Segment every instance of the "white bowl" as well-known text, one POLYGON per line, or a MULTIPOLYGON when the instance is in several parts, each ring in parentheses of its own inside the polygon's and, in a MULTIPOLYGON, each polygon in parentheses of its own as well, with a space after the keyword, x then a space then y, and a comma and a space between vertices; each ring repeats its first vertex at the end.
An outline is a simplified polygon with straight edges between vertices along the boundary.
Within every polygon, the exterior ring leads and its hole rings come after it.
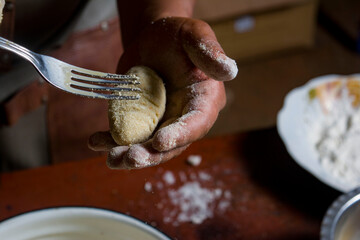
POLYGON ((169 240, 171 239, 154 228, 134 218, 112 211, 94 208, 80 207, 62 207, 60 208, 52 208, 35 211, 19 215, 4 221, 0 223, 0 239, 23 240, 114 240, 169 240))
MULTIPOLYGON (((316 151, 314 146, 309 143, 308 133, 309 129, 304 120, 304 114, 309 105, 309 91, 320 84, 333 81, 346 76, 334 75, 328 75, 326 76, 322 76, 311 80, 306 84, 300 87, 294 89, 288 93, 285 99, 283 108, 279 112, 277 118, 277 127, 279 134, 292 158, 302 167, 311 173, 321 181, 329 186, 342 192, 347 192, 359 186, 358 183, 350 183, 340 178, 335 176, 324 168, 320 162, 318 154, 316 151)), ((356 78, 360 78, 360 75, 350 75, 356 78)), ((320 116, 314 116, 315 119, 320 116)))

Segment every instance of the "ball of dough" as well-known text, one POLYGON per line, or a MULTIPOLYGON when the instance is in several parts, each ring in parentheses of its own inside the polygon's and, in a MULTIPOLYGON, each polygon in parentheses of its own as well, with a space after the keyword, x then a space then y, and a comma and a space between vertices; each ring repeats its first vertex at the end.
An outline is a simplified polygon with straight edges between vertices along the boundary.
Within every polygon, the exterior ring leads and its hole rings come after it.
POLYGON ((139 77, 140 84, 138 86, 142 91, 140 94, 140 99, 136 100, 109 100, 108 111, 109 122, 110 128, 110 132, 115 142, 120 145, 128 145, 143 142, 150 138, 158 123, 161 119, 165 111, 166 99, 166 93, 163 81, 152 69, 142 66, 137 66, 130 69, 127 74, 134 74, 139 77))
POLYGON ((5 1, 4 0, 0 0, 0 23, 1 23, 3 16, 3 9, 5 5, 5 1))

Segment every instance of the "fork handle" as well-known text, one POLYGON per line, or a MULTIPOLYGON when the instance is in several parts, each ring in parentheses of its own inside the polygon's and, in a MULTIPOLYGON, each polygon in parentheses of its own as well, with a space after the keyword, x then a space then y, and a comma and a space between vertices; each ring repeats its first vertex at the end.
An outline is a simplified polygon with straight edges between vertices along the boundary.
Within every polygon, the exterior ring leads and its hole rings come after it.
POLYGON ((28 60, 33 63, 37 63, 38 61, 35 56, 36 54, 33 52, 29 50, 24 47, 17 44, 11 41, 4 38, 0 37, 0 48, 11 51, 12 52, 28 60))

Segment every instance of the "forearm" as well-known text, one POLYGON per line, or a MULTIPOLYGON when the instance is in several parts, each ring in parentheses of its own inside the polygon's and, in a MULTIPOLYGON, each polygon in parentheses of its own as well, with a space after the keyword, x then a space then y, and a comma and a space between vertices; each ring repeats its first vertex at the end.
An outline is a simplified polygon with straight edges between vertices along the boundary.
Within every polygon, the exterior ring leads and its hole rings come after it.
POLYGON ((118 0, 118 8, 120 16, 121 29, 124 47, 128 46, 128 45, 136 36, 140 32, 143 27, 152 22, 162 18, 169 17, 192 17, 193 7, 195 0, 127 0, 118 0))

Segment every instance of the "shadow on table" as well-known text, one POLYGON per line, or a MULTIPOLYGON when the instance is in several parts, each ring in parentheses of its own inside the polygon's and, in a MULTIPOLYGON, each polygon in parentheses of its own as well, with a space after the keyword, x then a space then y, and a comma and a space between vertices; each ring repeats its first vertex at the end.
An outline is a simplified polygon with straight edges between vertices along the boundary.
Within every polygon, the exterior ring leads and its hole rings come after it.
POLYGON ((279 198, 303 212, 311 216, 322 218, 327 209, 340 193, 326 185, 297 164, 288 153, 275 127, 269 129, 259 130, 250 132, 244 141, 244 153, 248 162, 246 163, 252 178, 259 185, 275 194, 279 198))

